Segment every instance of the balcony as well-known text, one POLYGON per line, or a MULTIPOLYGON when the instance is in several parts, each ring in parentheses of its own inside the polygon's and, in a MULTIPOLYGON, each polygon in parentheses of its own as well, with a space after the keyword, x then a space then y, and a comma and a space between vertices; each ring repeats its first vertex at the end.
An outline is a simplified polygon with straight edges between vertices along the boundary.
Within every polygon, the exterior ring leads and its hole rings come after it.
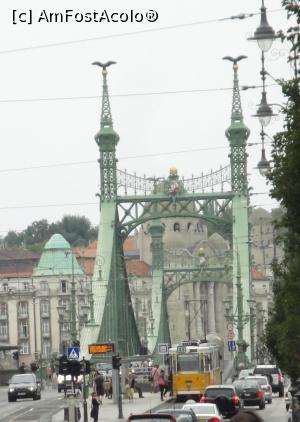
POLYGON ((7 314, 0 314, 0 320, 7 320, 8 317, 7 314))
POLYGON ((49 339, 50 337, 50 332, 46 332, 42 333, 43 340, 44 339, 49 339))
POLYGON ((19 333, 19 339, 28 339, 29 335, 30 334, 26 333, 22 332, 24 333, 19 333))
POLYGON ((18 318, 24 319, 28 318, 28 311, 26 310, 20 310, 22 311, 18 311, 18 318))
POLYGON ((49 310, 45 311, 47 310, 42 310, 41 313, 41 317, 44 318, 49 318, 50 315, 49 310))

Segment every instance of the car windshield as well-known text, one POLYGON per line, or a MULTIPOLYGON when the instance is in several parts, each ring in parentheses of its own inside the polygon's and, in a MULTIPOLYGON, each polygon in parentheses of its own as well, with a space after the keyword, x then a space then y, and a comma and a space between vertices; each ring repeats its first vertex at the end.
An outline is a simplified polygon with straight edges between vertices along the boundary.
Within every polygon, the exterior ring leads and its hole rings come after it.
POLYGON ((214 398, 220 395, 223 395, 231 398, 234 394, 234 390, 231 388, 210 388, 205 391, 205 396, 209 398, 214 398))
POLYGON ((185 422, 193 422, 194 420, 192 415, 187 411, 181 411, 181 409, 161 409, 156 413, 166 413, 172 415, 176 417, 176 421, 185 422))
POLYGON ((268 374, 266 375, 278 374, 278 368, 274 367, 266 367, 260 368, 262 367, 256 367, 254 371, 255 374, 259 374, 263 375, 268 374))
POLYGON ((34 379, 32 375, 28 375, 24 374, 25 375, 14 375, 11 380, 11 383, 15 384, 26 383, 33 383, 34 381, 34 379))
POLYGON ((268 383, 266 379, 264 378, 256 378, 252 380, 256 382, 260 385, 266 385, 268 383))
POLYGON ((200 415, 202 416, 215 414, 215 408, 213 405, 209 404, 192 404, 190 405, 184 405, 184 408, 187 408, 187 406, 191 406, 190 407, 198 417, 200 415))
POLYGON ((259 386, 257 382, 253 381, 248 381, 244 383, 243 388, 243 389, 247 389, 254 388, 259 389, 259 386))

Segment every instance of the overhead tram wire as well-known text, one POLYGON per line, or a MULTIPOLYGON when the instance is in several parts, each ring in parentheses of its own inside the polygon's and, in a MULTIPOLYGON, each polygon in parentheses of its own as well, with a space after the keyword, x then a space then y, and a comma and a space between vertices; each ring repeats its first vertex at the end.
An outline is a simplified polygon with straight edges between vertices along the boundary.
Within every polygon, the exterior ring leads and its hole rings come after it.
MULTIPOLYGON (((110 94, 110 97, 116 97, 120 98, 125 97, 133 97, 150 96, 180 94, 188 94, 192 93, 209 92, 232 91, 232 87, 222 87, 218 88, 203 88, 187 90, 161 91, 146 92, 134 93, 114 94, 110 94)), ((94 99, 100 100, 103 97, 100 95, 92 95, 90 96, 80 96, 62 97, 28 98, 2 99, 0 99, 0 103, 16 103, 35 102, 58 101, 85 100, 94 99)), ((240 87, 243 92, 250 89, 259 89, 263 87, 260 85, 245 85, 240 87)), ((278 84, 272 84, 266 85, 266 87, 278 86, 278 84)))
MULTIPOLYGON (((117 158, 120 160, 136 159, 163 156, 187 153, 190 153, 202 151, 208 151, 226 149, 230 147, 227 145, 222 145, 224 146, 208 147, 200 148, 184 150, 176 151, 172 151, 157 153, 147 154, 143 154, 131 156, 121 156, 117 158)), ((12 172, 19 171, 24 171, 42 169, 72 166, 90 164, 97 164, 97 159, 93 160, 59 163, 41 165, 35 166, 14 168, 0 169, 0 173, 12 172)), ((255 143, 248 143, 248 147, 254 146, 256 145, 260 145, 260 141, 255 143)), ((266 141, 265 143, 270 143, 270 141, 266 141)))
MULTIPOLYGON (((39 45, 4 50, 0 50, 0 54, 7 54, 39 49, 64 46, 107 39, 120 38, 118 37, 130 36, 170 30, 187 27, 198 26, 198 25, 215 23, 226 22, 234 20, 241 20, 253 17, 260 14, 260 12, 253 13, 242 13, 228 17, 198 21, 187 23, 171 25, 163 27, 153 28, 141 30, 122 33, 117 34, 103 35, 101 36, 82 39, 66 41, 59 42, 39 45)), ((280 12, 284 11, 282 9, 272 9, 267 12, 269 13, 280 12)))

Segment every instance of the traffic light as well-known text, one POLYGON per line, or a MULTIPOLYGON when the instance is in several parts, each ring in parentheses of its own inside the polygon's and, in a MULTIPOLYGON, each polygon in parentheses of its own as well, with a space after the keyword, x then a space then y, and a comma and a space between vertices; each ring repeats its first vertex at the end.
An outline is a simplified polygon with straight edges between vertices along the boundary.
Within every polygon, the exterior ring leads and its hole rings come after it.
POLYGON ((19 353, 20 352, 16 351, 15 352, 14 351, 12 355, 14 360, 18 360, 19 358, 19 353))
POLYGON ((66 356, 64 355, 59 358, 59 368, 58 373, 62 375, 68 375, 70 373, 69 362, 66 356))
POLYGON ((79 340, 75 340, 72 342, 72 346, 76 347, 80 347, 80 341, 79 340))
POLYGON ((73 376, 79 376, 81 371, 81 365, 79 361, 73 360, 71 361, 69 361, 70 374, 73 376))
POLYGON ((90 374, 90 361, 86 360, 82 360, 78 363, 80 363, 80 373, 83 374, 90 374))
POLYGON ((112 365, 113 369, 119 369, 121 367, 122 363, 121 361, 121 357, 117 355, 113 355, 112 358, 112 365))

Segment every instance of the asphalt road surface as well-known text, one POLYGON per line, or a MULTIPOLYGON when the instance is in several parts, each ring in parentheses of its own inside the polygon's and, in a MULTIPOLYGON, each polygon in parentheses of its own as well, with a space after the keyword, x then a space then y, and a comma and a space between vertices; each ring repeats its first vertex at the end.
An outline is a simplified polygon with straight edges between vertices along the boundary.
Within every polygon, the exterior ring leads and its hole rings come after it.
MULTIPOLYGON (((261 410, 258 409, 258 406, 254 407, 244 407, 247 409, 251 409, 255 411, 260 416, 261 416, 264 422, 286 422, 286 410, 284 398, 279 398, 277 394, 273 394, 273 399, 271 404, 266 404, 265 409, 261 410)), ((172 407, 181 408, 183 403, 176 403, 168 401, 169 402, 164 402, 159 408, 168 408, 172 407)))
MULTIPOLYGON (((47 389, 42 391, 42 400, 34 401, 31 399, 21 399, 14 402, 8 402, 7 397, 7 387, 0 387, 0 422, 51 422, 52 416, 60 410, 62 403, 63 393, 58 393, 56 389, 47 389)), ((264 422, 286 422, 286 417, 285 402, 283 398, 279 398, 277 394, 273 394, 273 400, 272 404, 266 404, 266 408, 264 410, 260 410, 256 407, 252 408, 263 418, 264 422)), ((160 408, 174 407, 182 407, 182 403, 175 403, 169 400, 161 404, 160 408)))
POLYGON ((19 399, 15 402, 8 402, 7 393, 8 387, 0 387, 0 422, 31 422, 35 421, 44 422, 51 422, 52 417, 60 408, 62 404, 63 393, 58 393, 56 389, 47 389, 42 391, 42 396, 41 400, 34 401, 31 399, 19 399))

